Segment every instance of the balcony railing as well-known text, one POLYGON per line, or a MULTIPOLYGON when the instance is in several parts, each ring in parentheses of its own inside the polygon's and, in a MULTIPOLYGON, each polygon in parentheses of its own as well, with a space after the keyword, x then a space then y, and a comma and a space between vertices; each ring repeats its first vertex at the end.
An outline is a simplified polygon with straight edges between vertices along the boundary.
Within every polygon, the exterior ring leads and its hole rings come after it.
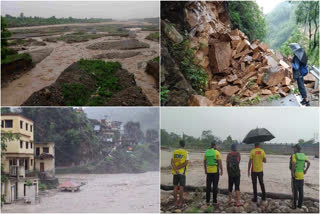
POLYGON ((13 165, 9 167, 9 176, 12 177, 25 177, 25 173, 26 173, 24 166, 19 166, 13 165))
POLYGON ((16 177, 17 177, 18 173, 18 166, 14 165, 13 165, 9 167, 9 176, 16 177))

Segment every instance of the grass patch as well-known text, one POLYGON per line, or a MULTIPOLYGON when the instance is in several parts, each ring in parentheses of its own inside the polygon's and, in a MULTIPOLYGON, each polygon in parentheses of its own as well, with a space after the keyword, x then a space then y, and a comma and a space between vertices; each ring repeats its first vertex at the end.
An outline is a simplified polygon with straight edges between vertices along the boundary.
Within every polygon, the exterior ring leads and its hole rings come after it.
POLYGON ((200 208, 199 208, 194 207, 186 211, 186 213, 200 213, 201 212, 200 208))
POLYGON ((82 106, 87 105, 92 106, 96 106, 105 104, 114 93, 118 91, 122 90, 118 77, 114 76, 115 71, 121 68, 121 64, 118 62, 106 62, 102 60, 87 60, 81 59, 79 62, 80 68, 91 76, 95 80, 96 84, 96 88, 91 89, 87 87, 80 83, 69 84, 62 84, 62 93, 67 106, 82 106))
POLYGON ((170 90, 167 89, 167 87, 163 87, 161 86, 160 96, 161 100, 161 105, 165 105, 165 104, 168 100, 168 98, 170 90))
POLYGON ((268 97, 268 101, 271 102, 274 100, 278 100, 281 96, 278 94, 274 94, 276 95, 272 95, 268 97))
POLYGON ((160 38, 160 33, 158 32, 152 32, 154 33, 150 33, 145 39, 148 39, 149 40, 158 42, 160 38))
MULTIPOLYGON (((186 78, 191 84, 192 86, 198 93, 203 94, 208 83, 208 74, 198 65, 194 63, 194 53, 197 49, 197 47, 191 48, 190 47, 190 42, 187 38, 184 41, 178 44, 173 44, 173 53, 176 59, 179 59, 176 61, 180 61, 180 67, 186 78)), ((170 27, 169 24, 168 27, 170 27)))
POLYGON ((81 32, 77 32, 77 33, 68 34, 64 35, 59 36, 61 37, 51 38, 46 38, 45 41, 50 42, 63 41, 68 43, 72 43, 85 42, 93 39, 97 39, 102 37, 106 35, 100 34, 90 34, 81 32))
POLYGON ((2 59, 1 62, 2 65, 8 64, 16 61, 24 59, 25 60, 29 62, 32 62, 32 59, 30 55, 26 53, 22 53, 24 54, 10 54, 5 57, 7 58, 2 59))
POLYGON ((158 56, 154 58, 148 61, 152 62, 155 62, 160 63, 160 56, 158 56))

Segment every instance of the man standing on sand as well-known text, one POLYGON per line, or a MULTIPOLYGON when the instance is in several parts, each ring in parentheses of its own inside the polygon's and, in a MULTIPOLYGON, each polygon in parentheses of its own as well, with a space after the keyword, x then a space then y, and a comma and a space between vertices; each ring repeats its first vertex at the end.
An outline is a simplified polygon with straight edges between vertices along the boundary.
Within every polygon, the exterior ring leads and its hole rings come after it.
POLYGON ((252 181, 253 187, 253 192, 254 196, 252 200, 253 202, 257 202, 257 179, 258 177, 262 193, 262 199, 263 201, 266 200, 265 188, 263 180, 263 162, 266 163, 266 155, 263 149, 260 148, 259 143, 255 143, 255 148, 251 150, 250 155, 250 159, 248 165, 248 177, 250 177, 250 170, 251 172, 252 181))
POLYGON ((188 168, 189 160, 189 156, 188 151, 184 149, 185 145, 185 143, 182 139, 179 143, 180 144, 180 148, 175 150, 173 153, 173 156, 171 160, 172 172, 173 176, 174 192, 174 200, 177 207, 181 208, 183 204, 183 199, 184 187, 186 183, 186 176, 188 168), (178 197, 178 188, 179 190, 179 200, 178 197))
POLYGON ((207 175, 206 182, 206 202, 210 204, 210 202, 211 187, 213 183, 213 203, 216 204, 217 202, 218 185, 219 179, 219 173, 220 172, 221 177, 223 175, 223 171, 221 157, 220 152, 214 149, 215 144, 213 143, 212 142, 211 147, 211 148, 206 150, 204 158, 204 166, 205 174, 207 175), (218 173, 218 166, 219 167, 219 171, 218 173))
POLYGON ((294 149, 294 153, 292 156, 292 163, 291 174, 293 179, 294 187, 294 196, 293 209, 296 209, 296 203, 298 199, 298 208, 302 209, 302 205, 304 196, 303 192, 304 180, 304 176, 307 172, 310 166, 310 161, 309 161, 307 156, 303 153, 301 153, 301 148, 299 144, 297 144, 292 148, 294 149), (305 163, 307 163, 307 167, 305 170, 305 163), (299 199, 298 196, 298 192, 299 194, 299 199))
POLYGON ((241 157, 239 152, 237 152, 237 144, 233 144, 231 145, 231 149, 232 151, 227 155, 226 164, 227 162, 228 181, 229 199, 228 203, 230 204, 228 205, 232 205, 233 194, 232 193, 233 188, 233 184, 235 185, 236 199, 236 204, 238 207, 243 205, 242 204, 240 201, 240 174, 241 176, 239 164, 240 164, 241 157))

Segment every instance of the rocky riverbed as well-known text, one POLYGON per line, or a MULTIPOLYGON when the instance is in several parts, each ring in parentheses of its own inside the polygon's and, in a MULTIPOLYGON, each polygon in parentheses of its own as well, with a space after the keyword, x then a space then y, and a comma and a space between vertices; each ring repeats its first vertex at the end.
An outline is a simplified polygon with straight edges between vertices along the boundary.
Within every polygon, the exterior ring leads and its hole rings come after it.
POLYGON ((290 199, 280 200, 282 199, 273 199, 269 198, 265 201, 261 201, 261 198, 258 199, 258 203, 251 203, 252 195, 244 192, 241 196, 241 201, 244 205, 240 207, 235 206, 235 201, 232 206, 228 205, 228 196, 223 194, 219 194, 217 199, 219 204, 215 205, 207 205, 205 199, 205 192, 186 192, 184 196, 185 200, 183 207, 178 209, 175 207, 173 199, 173 191, 161 191, 161 212, 170 213, 208 213, 212 212, 217 213, 319 213, 319 202, 316 202, 309 200, 304 201, 304 204, 301 209, 290 209, 292 203, 290 199))

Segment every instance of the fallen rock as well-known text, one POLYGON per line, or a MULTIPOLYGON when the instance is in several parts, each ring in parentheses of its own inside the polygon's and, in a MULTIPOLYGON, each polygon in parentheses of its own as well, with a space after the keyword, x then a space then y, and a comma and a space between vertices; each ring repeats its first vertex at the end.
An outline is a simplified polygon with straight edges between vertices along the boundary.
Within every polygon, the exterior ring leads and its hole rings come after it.
POLYGON ((209 45, 209 54, 210 66, 213 73, 223 73, 225 69, 229 67, 231 62, 232 55, 232 51, 230 46, 230 42, 222 42, 218 40, 214 39, 211 39, 209 45))
POLYGON ((282 85, 288 86, 289 84, 290 86, 291 80, 291 79, 287 77, 284 77, 283 82, 282 80, 282 85))
POLYGON ((285 71, 284 69, 280 69, 275 71, 274 69, 269 69, 269 70, 267 73, 266 72, 262 78, 262 82, 268 86, 274 86, 279 84, 280 83, 281 83, 285 76, 285 71))
POLYGON ((211 101, 206 97, 199 95, 192 95, 189 101, 189 106, 212 106, 213 104, 213 102, 211 101))
POLYGON ((231 86, 230 85, 223 87, 221 90, 221 92, 227 96, 231 96, 238 92, 240 89, 238 86, 231 86))
POLYGON ((164 21, 162 19, 161 23, 161 27, 163 27, 164 31, 169 39, 174 42, 177 43, 181 43, 183 40, 183 38, 181 34, 176 30, 174 26, 170 25, 169 25, 164 21))
POLYGON ((211 101, 215 102, 218 97, 220 94, 219 90, 214 89, 212 90, 206 91, 205 93, 206 97, 208 97, 211 101))
POLYGON ((228 85, 227 80, 226 79, 222 79, 218 82, 218 86, 221 87, 228 85))
POLYGON ((266 89, 262 89, 261 92, 262 95, 272 95, 272 94, 271 90, 266 89))
POLYGON ((233 82, 238 79, 238 77, 235 73, 234 75, 229 75, 227 78, 228 83, 229 82, 233 82))

